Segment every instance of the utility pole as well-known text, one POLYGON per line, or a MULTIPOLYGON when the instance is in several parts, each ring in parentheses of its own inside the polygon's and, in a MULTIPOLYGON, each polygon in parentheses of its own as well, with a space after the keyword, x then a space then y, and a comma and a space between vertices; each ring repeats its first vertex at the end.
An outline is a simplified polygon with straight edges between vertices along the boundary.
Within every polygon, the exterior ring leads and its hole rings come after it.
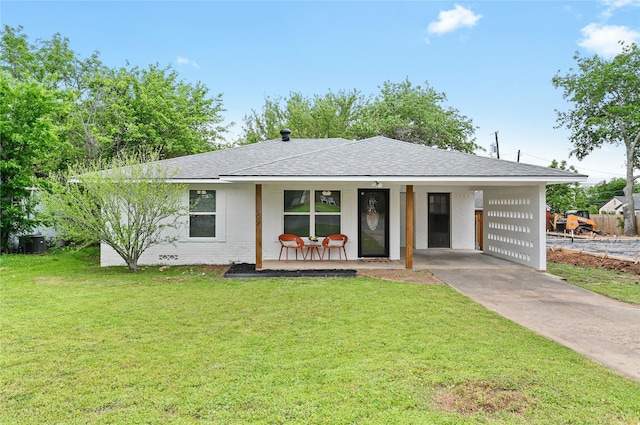
POLYGON ((497 159, 500 159, 499 147, 498 140, 498 131, 495 132, 496 151, 497 155, 497 159))
POLYGON ((517 157, 517 161, 519 164, 520 158, 520 148, 518 151, 517 157))

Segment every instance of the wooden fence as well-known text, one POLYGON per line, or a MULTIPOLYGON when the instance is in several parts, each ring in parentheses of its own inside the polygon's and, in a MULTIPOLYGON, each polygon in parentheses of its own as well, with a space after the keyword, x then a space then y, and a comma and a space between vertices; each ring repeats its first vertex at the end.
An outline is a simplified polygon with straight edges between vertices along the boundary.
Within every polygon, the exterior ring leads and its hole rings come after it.
MULTIPOLYGON (((623 229, 619 226, 622 219, 622 215, 604 215, 601 214, 597 215, 590 215, 591 219, 593 219, 596 224, 598 230, 603 230, 607 234, 611 234, 611 235, 623 233, 623 229)), ((638 230, 638 235, 640 235, 640 216, 636 216, 636 227, 638 230)))

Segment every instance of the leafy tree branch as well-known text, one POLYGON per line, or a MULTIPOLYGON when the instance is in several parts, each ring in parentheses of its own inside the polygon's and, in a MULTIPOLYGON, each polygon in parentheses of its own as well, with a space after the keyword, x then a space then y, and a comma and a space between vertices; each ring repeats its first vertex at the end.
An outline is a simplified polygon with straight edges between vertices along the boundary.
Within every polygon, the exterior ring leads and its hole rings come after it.
POLYGON ((578 70, 570 69, 569 73, 562 77, 559 73, 551 80, 554 86, 563 90, 564 98, 573 103, 573 109, 566 111, 557 111, 558 128, 564 126, 571 131, 570 140, 574 147, 572 154, 581 160, 606 144, 624 145, 626 158, 626 184, 624 190, 626 201, 624 213, 624 235, 633 236, 637 234, 634 217, 635 207, 633 197, 634 181, 640 177, 634 170, 640 168, 640 73, 640 50, 636 44, 623 45, 623 51, 610 61, 606 61, 597 56, 583 59, 578 53, 574 56, 578 70))
POLYGON ((113 248, 126 263, 131 271, 137 271, 139 258, 149 247, 164 243, 174 243, 178 237, 178 230, 186 213, 186 186, 170 182, 171 176, 157 159, 157 155, 122 154, 109 163, 98 161, 86 165, 78 164, 60 176, 47 179, 43 200, 54 221, 65 237, 83 243, 101 242, 113 248))

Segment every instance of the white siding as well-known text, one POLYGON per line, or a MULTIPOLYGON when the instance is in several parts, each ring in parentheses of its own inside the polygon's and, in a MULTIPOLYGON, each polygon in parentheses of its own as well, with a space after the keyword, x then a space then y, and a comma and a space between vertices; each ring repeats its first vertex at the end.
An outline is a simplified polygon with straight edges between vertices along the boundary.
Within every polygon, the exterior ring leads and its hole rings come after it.
MULTIPOLYGON (((311 182, 303 184, 263 184, 263 259, 268 260, 277 260, 280 252, 280 245, 277 238, 283 232, 284 226, 283 220, 284 212, 284 190, 324 190, 341 191, 341 232, 349 237, 349 241, 346 246, 347 258, 356 260, 358 253, 357 239, 358 232, 357 221, 357 189, 365 186, 361 184, 332 183, 328 184, 311 182)), ((397 211, 394 211, 394 191, 396 195, 395 204, 397 206, 399 187, 391 188, 390 206, 391 210, 390 223, 390 239, 397 238, 399 225, 394 229, 394 220, 399 222, 397 211)), ((400 259, 399 242, 396 247, 391 243, 391 257, 400 259)))
MULTIPOLYGON (((213 239, 204 239, 188 238, 188 217, 184 217, 183 226, 177 230, 179 238, 175 245, 163 244, 150 247, 141 257, 138 265, 154 265, 165 264, 169 265, 186 264, 228 264, 232 262, 255 262, 255 186, 251 184, 225 184, 211 185, 200 184, 189 186, 189 189, 215 189, 217 206, 216 231, 217 237, 213 239)), ((115 251, 102 243, 101 248, 101 266, 125 265, 124 261, 119 257, 115 251)), ((184 204, 188 205, 188 192, 184 192, 184 204)))
POLYGON ((450 209, 451 249, 475 249, 475 238, 474 191, 466 187, 428 186, 416 186, 414 190, 415 222, 415 249, 428 249, 428 193, 450 193, 450 209))
MULTIPOLYGON (((184 217, 184 224, 178 231, 179 240, 174 245, 166 244, 151 247, 141 258, 139 265, 218 264, 228 264, 232 262, 255 263, 255 184, 206 184, 191 185, 188 189, 215 189, 217 196, 217 236, 215 240, 188 238, 188 217, 184 217)), ((484 188, 484 247, 486 253, 530 266, 537 269, 545 269, 546 254, 544 241, 545 197, 544 186, 484 188)), ((341 226, 342 232, 350 238, 346 248, 349 259, 357 259, 358 219, 357 215, 358 189, 368 187, 364 183, 316 183, 294 184, 262 184, 263 198, 262 212, 263 222, 263 260, 278 259, 280 245, 277 238, 283 231, 283 203, 284 190, 340 190, 342 203, 341 226)), ((474 189, 470 187, 456 186, 414 186, 415 216, 415 249, 428 249, 427 193, 451 193, 451 249, 475 249, 474 189)), ((407 228, 402 218, 405 213, 404 197, 400 195, 404 187, 397 184, 383 187, 390 190, 390 259, 399 259, 403 232, 407 228)), ((124 265, 123 260, 109 247, 101 245, 101 266, 124 265)), ((188 205, 188 193, 184 192, 184 203, 188 205)))
POLYGON ((518 263, 540 270, 546 269, 545 208, 545 186, 529 186, 527 187, 515 187, 485 188, 484 193, 484 233, 483 238, 484 252, 491 255, 518 263))
POLYGON ((451 249, 470 250, 475 249, 475 192, 471 190, 458 190, 451 193, 451 232, 452 230, 451 245, 451 249))
POLYGON ((415 231, 414 240, 415 249, 424 249, 428 248, 428 201, 427 194, 432 190, 421 186, 414 186, 414 227, 415 231))
POLYGON ((619 199, 613 198, 610 200, 599 209, 599 213, 602 214, 611 214, 622 213, 622 209, 618 209, 622 204, 623 203, 618 200, 619 199))

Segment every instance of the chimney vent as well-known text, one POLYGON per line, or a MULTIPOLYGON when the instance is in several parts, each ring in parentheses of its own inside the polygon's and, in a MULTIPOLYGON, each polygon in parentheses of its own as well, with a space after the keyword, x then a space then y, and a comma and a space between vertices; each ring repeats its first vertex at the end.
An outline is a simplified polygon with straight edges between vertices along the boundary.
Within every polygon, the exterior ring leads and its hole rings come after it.
POLYGON ((282 137, 282 141, 289 141, 291 132, 289 129, 283 129, 279 131, 282 137))

